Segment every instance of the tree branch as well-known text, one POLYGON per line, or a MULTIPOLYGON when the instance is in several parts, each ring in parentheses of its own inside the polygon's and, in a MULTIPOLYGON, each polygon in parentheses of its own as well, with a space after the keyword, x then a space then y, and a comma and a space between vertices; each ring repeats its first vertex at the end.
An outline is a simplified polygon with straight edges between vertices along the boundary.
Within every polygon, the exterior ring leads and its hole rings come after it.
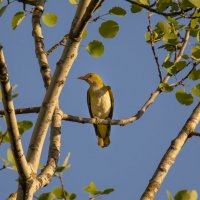
POLYGON ((39 159, 41 154, 41 151, 48 128, 52 118, 53 113, 59 97, 67 76, 72 65, 77 56, 77 51, 81 40, 81 36, 82 32, 96 7, 99 3, 99 0, 95 0, 91 1, 87 0, 81 0, 79 3, 71 28, 69 35, 69 39, 68 39, 64 49, 61 57, 57 64, 55 72, 51 82, 48 88, 42 104, 33 132, 30 144, 28 150, 27 158, 33 169, 36 173, 39 163, 39 159))
POLYGON ((0 83, 1 87, 4 110, 9 137, 11 144, 12 151, 20 177, 26 180, 28 180, 29 179, 31 175, 31 171, 26 160, 23 149, 21 141, 16 118, 14 106, 12 99, 12 89, 9 80, 7 68, 2 48, 4 47, 0 46, 0 83))
MULTIPOLYGON (((183 11, 183 10, 175 12, 165 13, 161 12, 156 9, 154 9, 150 6, 143 4, 141 4, 133 0, 124 0, 134 5, 136 5, 145 9, 151 12, 156 13, 158 14, 166 17, 167 16, 174 16, 181 15, 183 11)), ((185 9, 184 12, 187 12, 192 10, 192 8, 188 8, 190 9, 185 9)))
POLYGON ((50 138, 49 153, 47 163, 41 173, 37 176, 35 184, 35 191, 36 191, 48 184, 50 184, 49 183, 55 172, 60 155, 61 137, 61 122, 63 115, 59 108, 56 108, 54 114, 52 122, 51 132, 50 134, 50 138))
POLYGON ((152 30, 151 19, 151 14, 149 11, 148 16, 148 21, 149 25, 148 26, 148 30, 150 34, 150 40, 151 46, 155 61, 156 61, 157 68, 160 80, 161 83, 162 81, 162 75, 159 63, 157 53, 156 55, 156 51, 154 45, 154 38, 152 30))
POLYGON ((54 45, 47 51, 46 52, 47 57, 48 56, 55 50, 60 46, 63 45, 65 45, 68 38, 68 34, 66 34, 59 42, 54 45))
POLYGON ((153 200, 161 185, 164 179, 179 153, 183 146, 186 142, 191 133, 194 131, 200 120, 200 103, 199 103, 194 110, 178 135, 171 143, 171 144, 158 166, 151 180, 150 180, 148 185, 140 199, 141 200, 153 200))

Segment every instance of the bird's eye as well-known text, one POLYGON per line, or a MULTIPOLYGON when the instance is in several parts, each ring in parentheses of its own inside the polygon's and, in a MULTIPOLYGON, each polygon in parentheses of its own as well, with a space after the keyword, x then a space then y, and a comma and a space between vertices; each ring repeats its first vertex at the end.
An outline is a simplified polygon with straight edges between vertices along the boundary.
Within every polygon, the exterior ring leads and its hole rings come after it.
POLYGON ((91 76, 93 75, 89 75, 89 78, 93 77, 91 76))

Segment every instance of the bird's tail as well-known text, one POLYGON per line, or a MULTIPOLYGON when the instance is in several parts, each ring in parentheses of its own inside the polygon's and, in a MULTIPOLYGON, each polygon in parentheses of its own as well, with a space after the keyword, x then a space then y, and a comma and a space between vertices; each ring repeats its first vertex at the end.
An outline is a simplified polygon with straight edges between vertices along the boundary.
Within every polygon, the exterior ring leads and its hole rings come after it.
POLYGON ((110 138, 111 137, 107 136, 104 138, 98 137, 98 145, 102 147, 103 148, 109 146, 110 142, 110 138))

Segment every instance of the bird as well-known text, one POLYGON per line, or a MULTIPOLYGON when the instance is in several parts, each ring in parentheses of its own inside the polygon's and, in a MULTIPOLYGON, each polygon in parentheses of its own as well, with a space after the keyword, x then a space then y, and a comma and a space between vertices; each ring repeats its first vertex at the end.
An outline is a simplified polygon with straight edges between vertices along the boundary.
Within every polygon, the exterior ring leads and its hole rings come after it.
MULTIPOLYGON (((101 77, 98 74, 94 73, 89 73, 85 75, 77 78, 85 81, 89 84, 89 88, 87 92, 87 102, 90 115, 92 118, 103 119, 112 119, 113 114, 114 102, 113 94, 110 86, 106 86, 103 81, 101 77)), ((110 137, 111 125, 109 124, 110 125, 93 124, 98 141, 98 145, 103 148, 109 146, 110 142, 110 137)))

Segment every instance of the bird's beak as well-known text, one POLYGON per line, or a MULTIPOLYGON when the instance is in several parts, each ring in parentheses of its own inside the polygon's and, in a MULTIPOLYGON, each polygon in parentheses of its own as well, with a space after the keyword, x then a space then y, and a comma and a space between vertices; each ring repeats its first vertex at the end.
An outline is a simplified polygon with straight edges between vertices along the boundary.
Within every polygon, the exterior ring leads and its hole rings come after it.
POLYGON ((81 76, 79 77, 78 78, 78 79, 85 80, 86 82, 87 78, 85 76, 81 76))

